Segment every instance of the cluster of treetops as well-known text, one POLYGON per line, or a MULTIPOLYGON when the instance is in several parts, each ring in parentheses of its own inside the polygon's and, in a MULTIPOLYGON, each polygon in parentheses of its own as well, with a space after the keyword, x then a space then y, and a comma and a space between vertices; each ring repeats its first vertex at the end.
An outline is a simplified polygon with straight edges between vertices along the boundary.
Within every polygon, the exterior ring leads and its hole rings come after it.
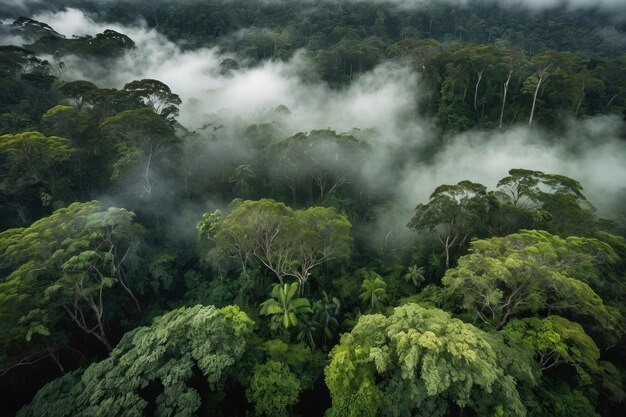
MULTIPOLYGON (((273 123, 251 125, 234 144, 219 124, 191 133, 176 121, 181 98, 158 80, 136 80, 119 89, 104 89, 86 81, 62 81, 62 55, 71 53, 105 61, 134 47, 131 39, 111 30, 95 37, 63 39, 38 22, 22 19, 9 30, 46 33, 27 47, 0 46, 0 378, 3 410, 23 416, 210 416, 248 415, 407 416, 619 416, 623 403, 626 242, 623 224, 597 217, 579 182, 560 175, 514 168, 492 190, 471 181, 439 186, 404 222, 417 233, 373 239, 372 226, 388 210, 392 194, 388 187, 368 188, 359 169, 370 161, 373 132, 356 129, 348 133, 320 130, 285 137, 273 123), (49 64, 36 56, 53 46, 57 61, 49 64), (221 211, 207 205, 207 200, 232 202, 221 211), (123 207, 115 207, 104 200, 124 201, 123 207), (251 152, 234 152, 244 144, 251 152)), ((374 51, 352 52, 373 39, 338 29, 336 45, 310 51, 324 79, 347 84, 352 74, 371 67, 356 64, 367 57, 401 56, 414 62, 434 93, 425 105, 446 131, 499 125, 504 107, 504 125, 530 118, 534 106, 536 123, 548 123, 563 111, 577 117, 623 109, 624 58, 587 58, 580 54, 551 51, 531 56, 500 43, 479 45, 423 40, 412 34, 374 51)), ((381 26, 396 31, 418 25, 395 21, 381 26)), ((165 2, 162 10, 185 12, 165 2)), ((234 62, 225 62, 224 72, 232 71, 234 62)), ((368 8, 355 6, 355 17, 368 8)))
MULTIPOLYGON (((103 21, 131 23, 142 19, 186 48, 210 45, 238 54, 239 60, 225 59, 224 71, 232 70, 268 59, 288 60, 297 50, 304 50, 323 80, 337 87, 348 85, 358 75, 389 59, 403 60, 413 66, 420 75, 421 100, 419 112, 436 117, 439 128, 452 133, 476 127, 487 128, 507 126, 523 122, 532 123, 530 112, 534 113, 534 122, 556 127, 564 117, 581 117, 603 113, 622 114, 626 108, 626 49, 605 39, 599 30, 603 26, 612 27, 610 16, 599 11, 574 11, 564 14, 559 8, 536 14, 522 8, 502 8, 487 4, 464 8, 436 5, 409 10, 391 7, 387 4, 360 2, 257 2, 228 0, 228 7, 221 1, 199 2, 174 2, 153 0, 144 2, 113 2, 100 14, 103 21)), ((116 32, 108 31, 95 37, 63 38, 50 27, 25 19, 18 19, 14 25, 4 25, 3 31, 16 32, 34 41, 25 48, 33 52, 55 55, 54 72, 62 76, 62 54, 88 55, 98 59, 107 58, 133 47, 132 40, 116 32)))

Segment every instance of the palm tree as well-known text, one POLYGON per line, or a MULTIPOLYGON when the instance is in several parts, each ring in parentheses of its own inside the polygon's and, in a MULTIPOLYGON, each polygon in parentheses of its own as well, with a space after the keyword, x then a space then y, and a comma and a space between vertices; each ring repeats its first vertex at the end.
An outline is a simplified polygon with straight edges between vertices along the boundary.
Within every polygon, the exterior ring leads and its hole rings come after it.
POLYGON ((359 297, 364 304, 368 305, 368 309, 371 311, 379 310, 383 303, 387 298, 386 283, 378 276, 373 279, 369 278, 364 280, 361 289, 361 293, 359 297))
POLYGON ((417 265, 412 265, 414 266, 409 267, 407 273, 403 277, 406 281, 412 283, 417 288, 425 279, 424 275, 425 269, 424 267, 417 267, 417 265))
POLYGON ((286 284, 282 287, 278 284, 274 285, 269 299, 261 303, 260 315, 270 315, 275 322, 282 322, 285 329, 296 326, 298 322, 297 316, 301 314, 313 312, 309 302, 306 298, 295 298, 298 291, 298 283, 286 284))
POLYGON ((339 324, 336 318, 340 311, 341 304, 338 298, 330 296, 323 290, 321 300, 315 301, 313 307, 314 314, 310 317, 302 317, 300 321, 299 330, 297 337, 298 341, 306 344, 314 349, 316 345, 316 340, 321 339, 323 346, 327 346, 335 337, 339 328, 339 324))

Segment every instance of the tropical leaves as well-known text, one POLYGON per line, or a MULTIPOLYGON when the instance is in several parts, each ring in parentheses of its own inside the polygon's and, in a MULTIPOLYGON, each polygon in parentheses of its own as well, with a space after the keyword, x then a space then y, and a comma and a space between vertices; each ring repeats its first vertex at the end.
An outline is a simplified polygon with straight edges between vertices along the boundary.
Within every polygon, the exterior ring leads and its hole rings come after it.
POLYGON ((409 267, 407 272, 403 276, 404 279, 412 284, 417 287, 425 281, 424 272, 425 274, 425 267, 417 267, 417 264, 409 267))
POLYGON ((379 275, 374 278, 368 278, 364 280, 361 289, 361 293, 359 297, 363 303, 367 305, 367 308, 371 311, 379 310, 388 297, 386 290, 386 284, 379 275))
POLYGON ((273 321, 282 323, 286 330, 298 324, 298 316, 307 313, 313 313, 310 303, 306 298, 298 298, 298 283, 285 284, 283 287, 275 283, 271 293, 271 297, 262 303, 260 313, 262 315, 267 315, 271 316, 273 321))

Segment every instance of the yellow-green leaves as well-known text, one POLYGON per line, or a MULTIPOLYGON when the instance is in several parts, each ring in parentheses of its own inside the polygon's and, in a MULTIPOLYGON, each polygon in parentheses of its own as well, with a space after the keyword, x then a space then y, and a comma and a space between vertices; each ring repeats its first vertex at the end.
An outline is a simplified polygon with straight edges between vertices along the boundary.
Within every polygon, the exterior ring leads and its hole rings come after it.
POLYGON ((536 314, 545 311, 562 311, 574 316, 588 316, 607 331, 621 331, 619 327, 620 315, 607 307, 591 287, 599 287, 600 264, 615 261, 618 257, 610 246, 596 239, 573 237, 564 239, 544 231, 524 230, 519 233, 500 238, 472 241, 471 254, 462 257, 456 268, 448 270, 442 281, 446 288, 448 299, 457 302, 479 321, 499 329, 515 316, 525 312, 536 314))
MULTIPOLYGON (((448 313, 438 309, 427 309, 415 304, 407 304, 394 310, 392 316, 374 315, 363 316, 350 334, 345 335, 331 353, 331 360, 325 371, 327 383, 334 403, 328 415, 335 416, 351 415, 351 405, 363 400, 362 393, 372 394, 366 403, 357 405, 364 415, 419 415, 441 416, 446 413, 450 402, 475 409, 481 415, 493 414, 500 407, 510 415, 524 416, 525 412, 515 386, 515 380, 500 362, 501 352, 494 350, 487 334, 473 326, 452 318, 448 313)), ((500 343, 497 349, 506 349, 500 343)))
POLYGON ((247 397, 255 406, 256 415, 260 416, 277 417, 287 417, 289 408, 296 404, 301 387, 300 383, 296 377, 285 364, 271 360, 263 364, 256 366, 249 389, 245 392, 247 397))

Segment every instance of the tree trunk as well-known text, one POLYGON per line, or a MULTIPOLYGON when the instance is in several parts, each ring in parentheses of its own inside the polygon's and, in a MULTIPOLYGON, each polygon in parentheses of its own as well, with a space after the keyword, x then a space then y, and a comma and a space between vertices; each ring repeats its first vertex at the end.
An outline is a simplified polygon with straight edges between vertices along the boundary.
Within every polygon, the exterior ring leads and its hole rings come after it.
POLYGON ((502 103, 500 116, 499 123, 499 128, 502 129, 503 123, 503 118, 506 100, 508 92, 508 89, 510 81, 512 74, 513 70, 510 70, 506 81, 504 84, 504 90, 502 103))
POLYGON ((532 127, 533 121, 533 119, 536 106, 536 102, 539 90, 543 81, 543 76, 540 76, 534 93, 531 111, 528 125, 532 127))
POLYGON ((445 262, 446 272, 449 268, 450 262, 450 250, 449 237, 446 238, 445 249, 445 254, 446 258, 445 262))
POLYGON ((477 73, 478 77, 478 79, 475 87, 474 102, 474 110, 477 111, 477 96, 480 83, 482 79, 482 75, 484 70, 482 70, 477 73))
POLYGON ((539 67, 537 71, 538 80, 536 88, 534 93, 533 100, 529 122, 529 126, 532 126, 534 114, 536 106, 536 100, 542 84, 547 75, 549 70, 554 64, 550 64, 543 68, 539 67))
POLYGON ((610 106, 614 100, 616 98, 623 93, 617 93, 619 94, 615 94, 609 101, 605 107, 605 110, 607 110, 610 106))

